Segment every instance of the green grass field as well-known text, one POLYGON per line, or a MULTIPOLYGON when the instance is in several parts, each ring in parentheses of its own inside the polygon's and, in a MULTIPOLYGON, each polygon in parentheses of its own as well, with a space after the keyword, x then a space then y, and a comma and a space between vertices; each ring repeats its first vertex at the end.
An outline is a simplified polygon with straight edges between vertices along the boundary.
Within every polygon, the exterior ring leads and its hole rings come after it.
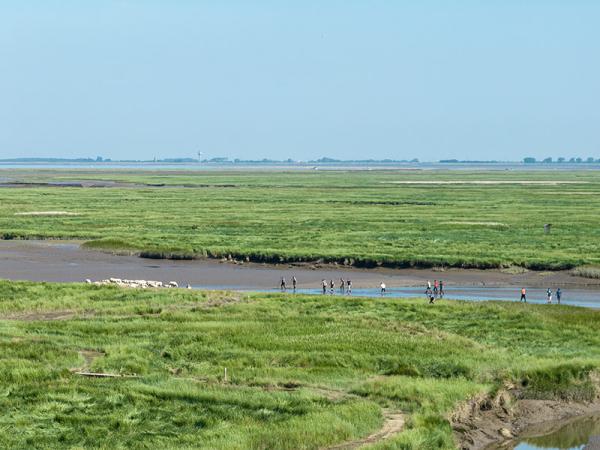
POLYGON ((479 393, 495 392, 506 380, 521 386, 527 398, 589 400, 595 396, 594 373, 600 361, 600 311, 564 306, 525 305, 514 303, 470 303, 442 301, 432 307, 422 300, 374 299, 163 290, 136 290, 76 284, 0 282, 0 428, 0 448, 106 448, 317 449, 368 435, 382 426, 384 410, 400 411, 406 415, 405 431, 371 448, 424 449, 455 448, 448 416, 457 404, 479 393), (129 375, 137 378, 90 378, 73 373, 77 370, 129 375))
POLYGON ((0 172, 2 178, 35 181, 112 180, 137 184, 116 188, 0 188, 0 236, 7 238, 75 238, 94 241, 91 245, 140 251, 149 256, 186 257, 221 256, 248 257, 257 261, 299 261, 323 259, 360 265, 490 267, 517 265, 535 269, 557 269, 600 264, 600 173, 594 171, 480 172, 446 171, 218 172, 78 171, 12 171, 0 172), (66 211, 73 215, 26 215, 42 211, 66 211), (543 229, 545 222, 553 225, 552 232, 546 236, 543 229), (164 184, 160 188, 145 184, 164 184))

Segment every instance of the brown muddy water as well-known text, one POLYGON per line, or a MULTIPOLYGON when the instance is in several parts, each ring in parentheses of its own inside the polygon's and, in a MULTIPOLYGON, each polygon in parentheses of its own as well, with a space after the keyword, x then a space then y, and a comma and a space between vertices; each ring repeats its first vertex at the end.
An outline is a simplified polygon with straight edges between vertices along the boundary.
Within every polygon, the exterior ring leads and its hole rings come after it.
POLYGON ((537 450, 541 449, 550 450, 600 450, 600 415, 594 415, 574 419, 560 423, 548 423, 526 430, 518 440, 498 445, 489 446, 487 450, 537 450))
POLYGON ((339 288, 340 278, 352 280, 354 296, 380 296, 380 283, 386 283, 386 297, 424 297, 424 287, 427 281, 444 279, 446 298, 465 300, 500 300, 513 301, 518 299, 520 287, 528 287, 528 301, 534 303, 545 303, 545 291, 548 287, 554 290, 559 286, 563 291, 562 303, 590 307, 600 307, 600 280, 591 280, 574 277, 566 272, 528 272, 521 274, 512 274, 499 271, 450 269, 443 271, 420 269, 362 269, 330 265, 321 266, 306 264, 291 265, 244 264, 224 263, 214 260, 202 260, 182 261, 158 259, 146 259, 135 256, 123 256, 81 248, 79 242, 70 241, 0 240, 0 279, 60 282, 81 282, 86 279, 99 280, 108 278, 143 279, 163 281, 175 281, 180 285, 190 285, 195 288, 258 291, 278 291, 282 276, 290 285, 293 275, 298 279, 297 293, 321 294, 321 280, 334 280, 336 286, 332 295, 341 295, 339 288))

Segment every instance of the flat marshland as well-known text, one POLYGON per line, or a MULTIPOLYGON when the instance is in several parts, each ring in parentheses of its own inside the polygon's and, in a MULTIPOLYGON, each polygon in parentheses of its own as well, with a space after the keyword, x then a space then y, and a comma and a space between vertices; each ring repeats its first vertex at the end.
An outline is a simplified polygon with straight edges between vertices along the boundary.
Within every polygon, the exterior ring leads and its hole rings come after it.
MULTIPOLYGON (((478 427, 456 418, 473 404, 487 410, 499 405, 512 415, 517 402, 532 401, 599 405, 600 311, 566 306, 491 302, 471 303, 444 300, 429 306, 424 299, 363 298, 164 289, 137 290, 107 286, 0 281, 0 409, 0 448, 110 448, 313 449, 342 448, 453 449, 478 427)), ((232 258, 260 262, 327 262, 365 267, 496 268, 518 274, 528 270, 572 269, 577 276, 597 277, 600 260, 600 173, 593 171, 288 171, 245 171, 11 170, 0 173, 0 237, 7 239, 79 239, 88 247, 158 258, 232 258)))
POLYGON ((372 299, 171 290, 139 290, 77 284, 50 284, 23 282, 0 282, 0 314, 1 320, 0 387, 1 427, 9 432, 0 434, 1 448, 289 448, 325 448, 375 434, 394 413, 403 415, 403 430, 383 441, 372 440, 372 448, 436 449, 456 448, 449 419, 453 409, 475 395, 495 393, 508 383, 519 387, 522 398, 591 401, 596 397, 595 371, 600 360, 600 312, 575 307, 488 303, 479 304, 445 301, 429 306, 422 300, 372 299), (76 372, 127 375, 121 378, 92 378, 76 372))
POLYGON ((4 180, 37 183, 0 188, 0 236, 7 238, 76 238, 90 241, 88 246, 139 252, 147 256, 184 258, 232 256, 262 262, 321 260, 363 266, 423 267, 442 266, 473 268, 493 268, 515 266, 541 270, 570 269, 579 266, 594 267, 600 265, 600 174, 596 171, 501 171, 479 172, 455 171, 394 171, 184 172, 161 172, 117 170, 27 171, 10 170, 1 174, 4 180), (47 182, 88 185, 98 183, 104 187, 60 187, 43 185, 47 182), (552 224, 550 234, 544 234, 544 224, 552 224))

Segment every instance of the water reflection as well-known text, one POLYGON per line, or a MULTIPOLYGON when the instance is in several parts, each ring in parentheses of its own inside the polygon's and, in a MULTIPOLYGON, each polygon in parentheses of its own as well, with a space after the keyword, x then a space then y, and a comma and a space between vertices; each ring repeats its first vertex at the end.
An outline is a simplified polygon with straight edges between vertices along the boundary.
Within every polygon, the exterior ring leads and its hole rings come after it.
MULTIPOLYGON (((493 287, 451 286, 446 293, 445 299, 451 300, 484 301, 488 300, 518 302, 518 290, 514 287, 493 287)), ((383 296, 379 288, 354 288, 351 296, 360 297, 397 298, 423 298, 424 302, 426 298, 422 287, 399 287, 387 289, 383 296)), ((600 308, 600 293, 596 290, 570 289, 568 298, 563 300, 564 305, 578 306, 594 308, 600 308)), ((280 288, 268 289, 257 289, 249 287, 230 285, 198 285, 193 287, 198 289, 231 290, 262 292, 280 292, 280 288)), ((546 304, 546 289, 532 288, 528 290, 528 303, 546 304)), ((321 289, 312 289, 300 288, 296 290, 287 289, 286 292, 292 294, 323 295, 321 289)), ((342 297, 349 297, 341 293, 337 287, 332 294, 328 288, 326 295, 330 295, 342 297)))
POLYGON ((548 424, 528 430, 519 441, 498 448, 520 450, 537 450, 541 449, 548 450, 596 450, 600 449, 600 415, 595 416, 589 416, 570 421, 562 424, 548 424))

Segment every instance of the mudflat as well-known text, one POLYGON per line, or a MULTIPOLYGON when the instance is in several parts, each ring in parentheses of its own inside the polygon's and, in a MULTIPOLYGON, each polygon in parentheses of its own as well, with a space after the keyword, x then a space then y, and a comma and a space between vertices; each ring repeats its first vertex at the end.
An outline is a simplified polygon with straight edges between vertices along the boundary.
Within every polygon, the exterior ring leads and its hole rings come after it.
POLYGON ((340 278, 351 279, 355 288, 377 288, 382 281, 389 287, 413 287, 424 286, 428 280, 443 279, 446 286, 465 287, 524 287, 541 288, 558 286, 593 291, 600 290, 600 280, 574 276, 568 271, 528 271, 521 273, 510 273, 499 270, 451 269, 442 270, 422 269, 355 268, 337 265, 303 263, 293 264, 269 264, 222 262, 212 259, 184 260, 153 259, 141 258, 135 255, 121 255, 82 248, 79 241, 41 240, 0 240, 0 279, 63 282, 80 282, 88 278, 94 280, 112 277, 135 279, 173 280, 181 284, 229 289, 265 289, 278 288, 281 276, 290 281, 292 276, 297 276, 299 288, 319 288, 322 279, 333 280, 338 284, 340 278))

